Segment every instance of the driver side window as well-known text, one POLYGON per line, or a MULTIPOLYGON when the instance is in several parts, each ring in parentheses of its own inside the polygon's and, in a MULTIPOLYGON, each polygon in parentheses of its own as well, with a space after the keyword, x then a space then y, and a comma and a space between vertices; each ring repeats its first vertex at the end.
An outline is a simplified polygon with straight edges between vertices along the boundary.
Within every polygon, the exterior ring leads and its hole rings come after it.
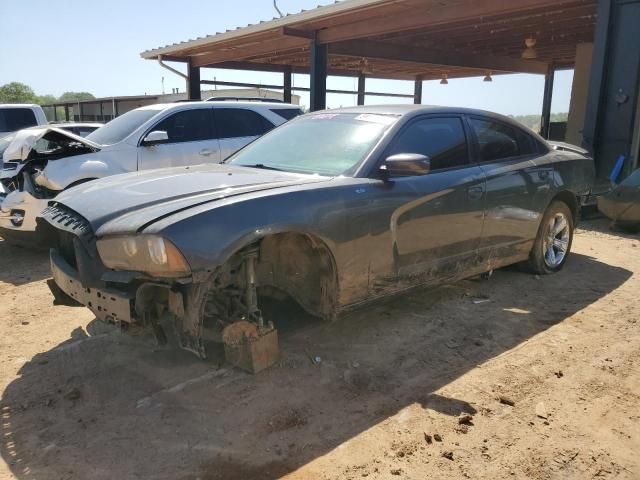
POLYGON ((468 157, 467 144, 463 125, 461 119, 457 117, 443 117, 441 118, 426 118, 415 121, 399 133, 388 152, 387 156, 403 153, 414 153, 428 156, 431 164, 431 171, 439 170, 466 165, 468 164, 468 157))
POLYGON ((152 129, 155 131, 166 131, 168 136, 168 143, 175 143, 199 141, 207 140, 213 138, 212 118, 212 109, 192 109, 179 112, 173 114, 163 120, 152 129))

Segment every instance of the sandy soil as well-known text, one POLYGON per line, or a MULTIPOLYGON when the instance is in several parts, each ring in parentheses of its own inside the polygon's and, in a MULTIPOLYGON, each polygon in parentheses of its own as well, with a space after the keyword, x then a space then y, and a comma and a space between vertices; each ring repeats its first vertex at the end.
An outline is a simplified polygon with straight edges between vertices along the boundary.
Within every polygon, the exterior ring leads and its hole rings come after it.
POLYGON ((541 278, 509 269, 496 272, 490 280, 471 280, 433 290, 422 290, 361 311, 332 324, 316 323, 291 310, 280 330, 282 361, 273 368, 254 377, 213 361, 201 362, 185 352, 157 349, 147 336, 130 337, 98 322, 87 310, 53 306, 45 282, 48 272, 46 255, 13 248, 0 241, 0 431, 0 479, 260 479, 264 478, 319 479, 529 478, 542 479, 640 479, 640 325, 638 312, 640 285, 640 238, 609 233, 603 221, 590 221, 575 235, 574 254, 561 274, 541 278))

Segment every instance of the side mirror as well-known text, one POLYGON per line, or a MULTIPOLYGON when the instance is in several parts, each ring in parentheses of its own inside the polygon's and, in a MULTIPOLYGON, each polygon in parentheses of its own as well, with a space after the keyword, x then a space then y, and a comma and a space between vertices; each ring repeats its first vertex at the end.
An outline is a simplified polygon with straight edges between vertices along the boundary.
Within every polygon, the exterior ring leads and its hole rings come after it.
POLYGON ((429 156, 413 153, 402 153, 389 156, 380 167, 380 171, 389 177, 410 176, 416 176, 428 174, 431 168, 429 156))
POLYGON ((166 131, 161 131, 153 131, 146 135, 146 136, 143 140, 142 144, 146 146, 150 146, 167 142, 169 140, 168 135, 166 131))

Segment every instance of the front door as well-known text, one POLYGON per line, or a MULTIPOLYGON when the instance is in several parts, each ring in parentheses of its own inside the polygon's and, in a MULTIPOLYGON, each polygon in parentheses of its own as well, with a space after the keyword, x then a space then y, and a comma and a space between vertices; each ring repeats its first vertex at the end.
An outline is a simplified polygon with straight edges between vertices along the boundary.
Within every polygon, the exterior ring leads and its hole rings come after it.
POLYGON ((426 175, 389 178, 377 186, 378 207, 373 220, 373 235, 383 229, 382 221, 388 224, 388 255, 376 263, 372 273, 373 295, 389 289, 402 289, 416 284, 448 280, 471 274, 478 267, 477 252, 482 236, 484 209, 484 174, 478 166, 470 163, 465 129, 461 117, 454 116, 424 117, 413 121, 400 132, 383 157, 401 153, 419 153, 430 157, 431 171, 426 175))
POLYGON ((195 165, 205 163, 217 163, 221 161, 220 146, 215 134, 212 109, 209 105, 202 108, 193 108, 173 113, 154 126, 151 131, 166 131, 169 139, 164 143, 147 146, 141 144, 138 149, 138 170, 178 166, 195 165))

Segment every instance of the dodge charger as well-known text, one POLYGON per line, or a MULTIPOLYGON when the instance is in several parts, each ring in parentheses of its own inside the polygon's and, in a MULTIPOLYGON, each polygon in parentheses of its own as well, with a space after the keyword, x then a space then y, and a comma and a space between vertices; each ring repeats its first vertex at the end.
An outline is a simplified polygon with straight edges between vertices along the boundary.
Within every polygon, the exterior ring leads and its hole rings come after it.
POLYGON ((180 346, 203 358, 207 355, 204 339, 240 321, 266 328, 260 309, 263 298, 287 296, 313 315, 329 321, 358 306, 418 286, 451 282, 519 262, 538 275, 558 273, 567 261, 580 208, 590 192, 594 174, 593 160, 577 147, 549 142, 506 117, 478 110, 416 106, 382 106, 339 109, 305 114, 261 137, 220 164, 160 169, 117 175, 70 189, 57 196, 38 219, 38 226, 52 246, 50 256, 53 279, 49 284, 58 303, 85 305, 100 319, 124 326, 135 324, 148 327, 160 342, 175 337, 180 346))

